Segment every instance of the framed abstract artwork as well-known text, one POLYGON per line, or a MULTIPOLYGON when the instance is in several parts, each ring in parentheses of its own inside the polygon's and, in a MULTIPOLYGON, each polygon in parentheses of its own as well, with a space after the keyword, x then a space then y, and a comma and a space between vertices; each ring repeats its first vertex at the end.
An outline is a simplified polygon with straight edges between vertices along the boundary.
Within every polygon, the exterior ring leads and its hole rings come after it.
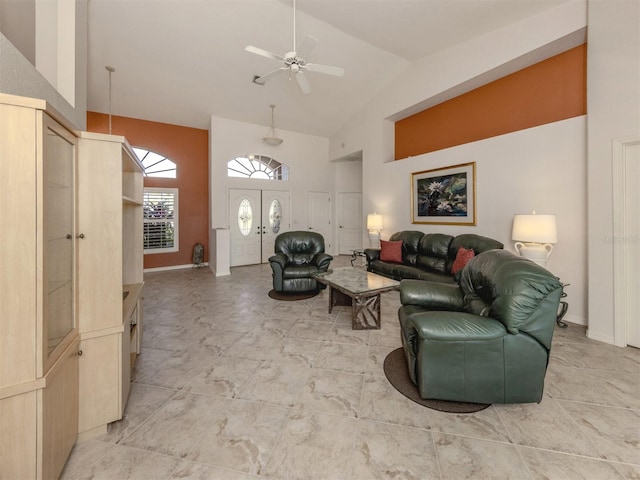
POLYGON ((412 173, 411 178, 411 212, 413 224, 439 224, 462 225, 476 225, 476 205, 475 192, 476 188, 475 162, 471 162, 452 166, 412 173))

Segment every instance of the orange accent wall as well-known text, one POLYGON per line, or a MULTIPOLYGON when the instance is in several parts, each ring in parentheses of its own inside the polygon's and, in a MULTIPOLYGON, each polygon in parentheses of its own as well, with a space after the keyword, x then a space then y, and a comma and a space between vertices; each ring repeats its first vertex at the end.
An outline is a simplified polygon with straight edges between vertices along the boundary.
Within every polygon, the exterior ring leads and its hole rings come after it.
POLYGON ((586 114, 586 43, 502 78, 399 121, 395 125, 395 160, 401 159, 562 120, 586 114))
MULTIPOLYGON (((112 116, 112 134, 125 136, 131 145, 151 150, 167 157, 177 164, 177 179, 144 177, 144 187, 179 188, 179 251, 174 253, 144 255, 144 268, 151 268, 192 264, 192 250, 195 243, 202 243, 205 248, 205 261, 208 261, 208 230, 209 218, 208 181, 209 177, 208 166, 208 131, 199 129, 116 116, 112 116)), ((87 130, 99 133, 108 133, 108 115, 87 111, 87 130)))

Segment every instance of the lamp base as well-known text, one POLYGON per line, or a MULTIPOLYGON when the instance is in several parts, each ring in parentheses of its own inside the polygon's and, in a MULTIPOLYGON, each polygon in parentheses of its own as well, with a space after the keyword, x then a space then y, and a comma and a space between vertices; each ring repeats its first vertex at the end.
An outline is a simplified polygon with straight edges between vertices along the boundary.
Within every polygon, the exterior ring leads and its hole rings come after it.
POLYGON ((380 233, 379 231, 369 230, 369 243, 371 248, 374 248, 379 249, 380 247, 380 233))
POLYGON ((549 257, 554 247, 550 244, 515 242, 515 249, 519 255, 530 260, 539 265, 545 267, 549 257))

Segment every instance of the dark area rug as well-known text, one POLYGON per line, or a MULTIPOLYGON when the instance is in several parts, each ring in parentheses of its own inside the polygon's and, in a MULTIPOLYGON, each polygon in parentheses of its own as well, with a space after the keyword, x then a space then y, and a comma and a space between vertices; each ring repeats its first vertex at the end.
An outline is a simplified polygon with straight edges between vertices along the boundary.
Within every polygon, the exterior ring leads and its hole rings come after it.
POLYGON ((411 400, 419 404, 432 409, 444 412, 453 413, 473 413, 488 408, 491 404, 482 404, 450 401, 429 399, 424 399, 420 397, 417 387, 411 381, 408 371, 404 354, 403 348, 398 348, 390 353, 384 360, 384 371, 386 376, 389 381, 398 391, 411 400))
POLYGON ((273 299, 277 300, 286 301, 296 301, 308 299, 314 297, 318 295, 319 291, 314 291, 298 293, 285 293, 277 292, 273 289, 268 292, 268 296, 273 299))

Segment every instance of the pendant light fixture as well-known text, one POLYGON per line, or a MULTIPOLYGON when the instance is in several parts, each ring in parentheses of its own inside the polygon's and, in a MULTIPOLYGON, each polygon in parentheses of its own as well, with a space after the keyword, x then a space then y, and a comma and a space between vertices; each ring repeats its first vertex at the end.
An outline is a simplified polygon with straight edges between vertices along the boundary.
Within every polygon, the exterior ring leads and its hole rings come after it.
POLYGON ((270 104, 271 112, 271 125, 266 135, 262 140, 266 143, 270 145, 275 146, 280 145, 283 141, 283 139, 279 138, 276 133, 274 122, 274 114, 275 104, 270 104))

